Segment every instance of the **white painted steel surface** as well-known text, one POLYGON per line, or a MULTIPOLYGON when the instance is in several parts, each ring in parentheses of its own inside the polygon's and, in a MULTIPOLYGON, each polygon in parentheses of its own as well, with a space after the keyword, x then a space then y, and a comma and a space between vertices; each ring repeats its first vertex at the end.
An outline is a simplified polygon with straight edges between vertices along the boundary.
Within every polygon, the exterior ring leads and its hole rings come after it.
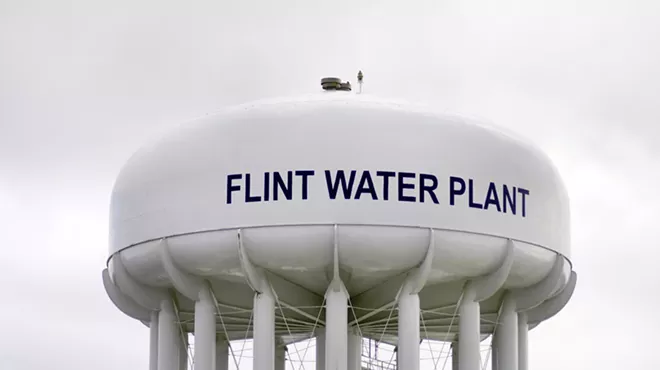
POLYGON ((529 328, 528 324, 527 315, 524 311, 518 314, 518 370, 528 370, 528 334, 529 328))
POLYGON ((347 341, 348 353, 348 361, 347 370, 361 370, 361 361, 362 339, 359 334, 349 332, 347 341))
MULTIPOLYGON (((470 123, 456 117, 438 115, 350 95, 337 94, 307 99, 247 105, 185 125, 171 135, 137 152, 122 170, 114 188, 111 217, 111 253, 126 247, 162 237, 204 231, 256 226, 342 224, 430 227, 511 238, 569 254, 567 196, 554 168, 542 153, 507 134, 491 128, 470 123), (438 206, 427 198, 426 204, 364 199, 358 201, 333 201, 321 195, 325 191, 322 171, 336 169, 425 173, 436 175, 441 182, 437 196, 442 201, 438 206), (272 201, 247 204, 239 199, 245 195, 245 189, 235 193, 233 204, 226 204, 228 174, 250 174, 255 195, 262 193, 265 171, 315 170, 316 174, 309 178, 308 200, 301 200, 302 194, 296 194, 293 201, 272 201), (467 206, 468 193, 456 200, 457 206, 449 206, 448 180, 452 176, 473 180, 474 200, 482 204, 490 183, 521 187, 532 192, 526 197, 526 217, 521 217, 522 195, 518 194, 518 217, 510 215, 505 217, 492 206, 487 211, 477 211, 467 206)), ((420 187, 416 185, 416 190, 406 191, 406 196, 416 196, 420 187)), ((302 176, 295 176, 296 187, 301 187, 302 176)), ((395 184, 390 184, 393 199, 397 196, 395 184)), ((382 199, 382 184, 377 186, 382 199)), ((236 184, 245 183, 245 176, 236 184)))
POLYGON ((506 294, 503 300, 501 311, 501 315, 498 330, 498 368, 505 370, 518 370, 518 315, 516 311, 515 301, 511 294, 506 294))
POLYGON ((153 310, 151 314, 150 327, 150 344, 149 349, 150 353, 149 358, 149 370, 158 370, 158 325, 159 327, 158 318, 158 312, 153 310))
POLYGON ((188 370, 189 361, 188 350, 188 344, 187 333, 183 337, 179 334, 178 349, 179 347, 178 354, 178 370, 188 370))
POLYGON ((459 334, 460 346, 458 352, 458 363, 460 364, 458 370, 480 370, 481 365, 480 360, 480 310, 479 303, 475 301, 476 297, 475 287, 469 283, 464 290, 459 309, 459 334))
POLYGON ((195 339, 194 356, 195 354, 195 370, 216 370, 216 331, 215 308, 208 290, 202 289, 199 295, 199 299, 195 304, 195 319, 194 323, 195 339))
MULTIPOLYGON (((355 224, 430 227, 506 237, 550 248, 567 255, 569 246, 566 195, 555 170, 543 154, 520 141, 493 129, 464 122, 458 117, 433 115, 390 104, 340 94, 329 98, 248 105, 185 125, 171 135, 137 152, 123 169, 115 185, 111 218, 111 252, 152 239, 185 233, 246 227, 284 225, 355 224), (323 170, 385 171, 435 174, 441 182, 437 195, 441 203, 435 206, 428 196, 424 204, 365 199, 348 202, 331 200, 324 196, 323 170), (300 193, 291 201, 273 200, 244 204, 246 176, 233 181, 243 189, 233 193, 233 204, 227 205, 227 174, 250 174, 254 195, 263 195, 264 172, 314 169, 316 175, 309 177, 308 199, 304 202, 300 193), (518 194, 518 217, 505 217, 493 206, 488 210, 479 212, 467 207, 468 194, 461 196, 454 208, 450 206, 447 188, 450 175, 473 180, 474 200, 482 204, 490 183, 521 187, 529 191, 526 218, 521 217, 522 194, 518 194)), ((406 196, 419 197, 419 184, 416 189, 404 192, 406 196)), ((390 185, 393 199, 397 197, 395 178, 390 185)), ((303 178, 294 175, 295 187, 301 187, 303 178)), ((377 189, 382 200, 382 185, 378 184, 377 189)), ((416 183, 418 179, 407 179, 405 183, 416 183)))
POLYGON ((351 281, 345 282, 352 296, 414 266, 422 259, 428 236, 424 228, 437 228, 433 269, 428 284, 482 275, 490 271, 501 257, 508 237, 516 241, 516 262, 507 281, 507 287, 517 287, 536 282, 548 272, 554 249, 569 258, 568 199, 555 169, 541 152, 499 131, 449 116, 436 115, 399 105, 347 95, 330 94, 315 98, 247 105, 182 126, 177 132, 137 152, 122 170, 114 188, 111 207, 110 253, 123 250, 122 259, 131 275, 144 284, 159 286, 168 285, 162 278, 158 239, 167 237, 174 262, 187 273, 219 279, 241 275, 236 246, 236 229, 242 227, 247 252, 253 262, 319 294, 328 285, 317 273, 331 263, 329 251, 333 243, 333 225, 339 224, 341 269, 353 272, 351 281), (307 200, 302 200, 302 177, 293 175, 293 199, 263 202, 245 203, 245 174, 251 174, 251 190, 264 188, 264 172, 280 171, 285 177, 288 170, 315 170, 315 175, 308 178, 307 200), (472 178, 475 202, 482 203, 491 181, 495 187, 524 188, 531 193, 525 197, 525 214, 522 218, 522 196, 517 194, 517 214, 498 212, 494 205, 487 210, 469 207, 469 188, 450 205, 450 177, 462 178, 468 187, 472 178), (329 199, 324 171, 357 170, 354 187, 358 186, 363 169, 371 172, 379 201, 363 194, 359 200, 329 199), (382 179, 375 176, 376 171, 417 174, 415 179, 402 179, 416 188, 403 193, 416 198, 417 202, 398 201, 397 179, 389 179, 389 201, 383 200, 382 179), (425 203, 420 202, 419 173, 436 176, 438 205, 425 192, 425 203), (240 173, 242 190, 234 193, 233 204, 227 204, 227 176, 240 173))
POLYGON ((158 322, 159 326, 158 331, 158 370, 177 370, 179 366, 178 356, 179 358, 179 339, 178 328, 176 324, 176 319, 171 302, 167 301, 162 301, 158 322))
POLYGON ((275 362, 275 332, 274 309, 274 299, 270 293, 265 292, 260 294, 255 294, 254 301, 254 369, 274 370, 275 362))
MULTIPOLYGON (((288 343, 306 339, 314 332, 330 335, 317 338, 317 357, 332 367, 346 368, 349 336, 337 321, 365 324, 383 321, 403 287, 415 292, 399 299, 394 328, 363 330, 363 336, 400 344, 398 356, 408 370, 419 367, 419 309, 452 313, 466 282, 492 275, 490 282, 480 283, 481 295, 462 305, 454 328, 445 320, 428 326, 422 334, 429 339, 454 341, 459 337, 469 338, 469 344, 459 345, 460 369, 475 369, 479 359, 463 357, 476 352, 478 341, 496 329, 493 323, 503 299, 518 291, 517 300, 533 308, 561 293, 572 275, 568 198, 558 173, 543 153, 507 132, 457 117, 435 113, 419 107, 337 92, 310 97, 247 104, 181 126, 177 131, 139 150, 122 169, 113 190, 110 217, 110 255, 105 289, 119 308, 137 318, 161 305, 158 323, 158 370, 174 370, 164 362, 171 358, 174 324, 172 302, 162 301, 173 292, 183 319, 198 321, 203 344, 196 350, 199 369, 226 368, 216 360, 215 332, 226 334, 232 339, 254 338, 254 368, 274 369, 276 336, 288 343), (217 309, 248 322, 240 311, 254 310, 253 329, 242 323, 222 326, 208 315, 217 309), (206 297, 194 316, 193 289, 206 279, 219 301, 212 304, 206 297), (294 333, 282 327, 284 313, 309 324, 294 333), (327 289, 333 279, 345 289, 342 297, 327 289), (328 291, 325 316, 319 316, 318 309, 328 291), (355 309, 346 314, 346 296, 355 309), (345 176, 346 191, 341 190, 340 174, 345 176), (536 287, 534 297, 521 297, 532 291, 536 287)), ((517 364, 517 305, 511 297, 498 327, 500 368, 517 364)))
POLYGON ((342 288, 334 289, 331 288, 326 295, 326 321, 327 325, 325 329, 325 370, 346 370, 348 362, 348 334, 346 326, 348 319, 348 314, 347 297, 342 288))
POLYGON ((420 362, 420 353, 419 349, 420 337, 420 328, 419 324, 420 316, 420 303, 418 294, 402 294, 399 300, 398 307, 399 311, 398 332, 398 364, 401 369, 419 370, 420 362))

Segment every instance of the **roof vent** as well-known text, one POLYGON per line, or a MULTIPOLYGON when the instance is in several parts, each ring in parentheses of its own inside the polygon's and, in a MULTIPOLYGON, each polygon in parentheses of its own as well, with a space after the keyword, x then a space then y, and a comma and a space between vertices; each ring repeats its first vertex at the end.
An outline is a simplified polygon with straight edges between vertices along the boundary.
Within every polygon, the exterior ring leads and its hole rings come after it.
POLYGON ((321 85, 323 90, 330 91, 334 90, 337 91, 350 91, 352 90, 350 82, 346 81, 347 82, 342 82, 340 78, 332 77, 321 78, 321 85))

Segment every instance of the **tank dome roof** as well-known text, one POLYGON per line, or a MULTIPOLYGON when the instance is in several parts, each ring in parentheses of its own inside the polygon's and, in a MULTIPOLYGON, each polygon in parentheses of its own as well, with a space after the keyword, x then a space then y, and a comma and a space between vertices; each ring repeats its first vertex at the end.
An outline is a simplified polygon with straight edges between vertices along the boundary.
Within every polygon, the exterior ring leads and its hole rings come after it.
POLYGON ((539 150, 509 132, 456 116, 435 112, 427 107, 400 101, 388 101, 362 94, 332 91, 295 98, 266 100, 236 106, 180 126, 177 130, 138 151, 122 169, 114 188, 111 209, 111 253, 135 244, 168 236, 232 228, 308 224, 364 224, 451 229, 514 239, 569 254, 569 224, 568 201, 563 184, 550 160, 539 150))

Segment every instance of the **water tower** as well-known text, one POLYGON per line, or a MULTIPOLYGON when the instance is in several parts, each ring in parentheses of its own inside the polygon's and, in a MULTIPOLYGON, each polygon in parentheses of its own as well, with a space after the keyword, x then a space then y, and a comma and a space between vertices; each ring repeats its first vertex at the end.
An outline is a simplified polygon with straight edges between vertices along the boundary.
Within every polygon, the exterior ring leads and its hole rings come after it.
POLYGON ((362 370, 361 342, 368 338, 396 346, 396 367, 405 370, 419 369, 421 339, 452 343, 454 369, 481 370, 480 341, 492 336, 492 367, 501 370, 527 370, 527 331, 560 311, 571 297, 577 279, 570 262, 569 204, 563 183, 548 158, 536 148, 502 131, 457 117, 438 114, 419 107, 385 101, 350 92, 350 85, 324 78, 324 91, 315 96, 242 105, 188 124, 138 151, 121 170, 112 194, 110 222, 110 255, 102 277, 107 293, 120 311, 150 327, 150 370, 186 370, 188 332, 194 336, 194 370, 228 370, 233 340, 253 338, 253 370, 284 370, 286 345, 316 337, 316 370, 362 370))

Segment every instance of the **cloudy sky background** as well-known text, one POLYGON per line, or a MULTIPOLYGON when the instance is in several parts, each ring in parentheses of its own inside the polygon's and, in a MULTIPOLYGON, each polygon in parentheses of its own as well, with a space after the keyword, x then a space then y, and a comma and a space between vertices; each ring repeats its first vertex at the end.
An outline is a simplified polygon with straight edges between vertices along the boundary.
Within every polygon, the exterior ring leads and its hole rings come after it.
POLYGON ((329 1, 280 0, 203 1, 89 0, 72 1, 0 0, 0 281, 4 290, 0 302, 0 366, 3 370, 70 369, 147 369, 148 329, 119 313, 106 296, 99 276, 107 258, 108 204, 113 182, 122 164, 142 143, 181 122, 245 100, 316 92, 319 76, 336 75, 353 80, 358 68, 365 72, 365 91, 379 95, 429 103, 445 110, 483 118, 521 133, 548 152, 564 177, 573 203, 573 262, 580 277, 576 294, 565 310, 530 334, 531 367, 537 370, 564 369, 660 369, 656 337, 660 324, 657 307, 660 302, 660 196, 660 1, 535 0, 329 1))

